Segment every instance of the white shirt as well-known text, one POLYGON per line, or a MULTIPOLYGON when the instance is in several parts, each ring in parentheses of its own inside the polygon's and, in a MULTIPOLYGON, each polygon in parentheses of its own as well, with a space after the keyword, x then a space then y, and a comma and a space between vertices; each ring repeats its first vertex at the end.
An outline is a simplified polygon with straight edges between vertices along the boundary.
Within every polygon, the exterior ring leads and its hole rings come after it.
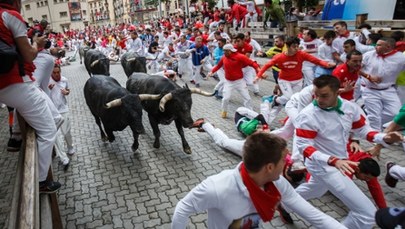
POLYGON ((320 45, 318 49, 318 57, 323 60, 329 62, 334 62, 332 54, 336 52, 336 49, 332 47, 334 46, 329 46, 325 43, 324 43, 320 45))
MULTIPOLYGON (((173 215, 171 229, 182 229, 186 228, 190 215, 199 212, 208 211, 208 229, 221 229, 228 228, 232 222, 256 213, 256 210, 249 196, 249 192, 243 182, 240 173, 240 163, 234 170, 226 170, 216 175, 209 177, 194 188, 177 204, 173 215)), ((317 228, 327 228, 331 229, 340 228, 346 228, 334 219, 315 208, 301 197, 288 182, 284 177, 280 176, 274 183, 281 195, 281 202, 289 209, 298 214, 317 228)))
POLYGON ((138 36, 135 40, 131 38, 127 40, 127 46, 125 47, 128 47, 128 51, 132 50, 140 56, 145 56, 145 49, 143 45, 142 41, 138 36))
POLYGON ((48 88, 48 84, 54 67, 55 62, 55 58, 46 50, 41 50, 43 51, 38 52, 38 54, 36 58, 35 58, 33 62, 36 68, 34 72, 33 73, 33 77, 34 75, 35 79, 34 83, 40 88, 49 96, 50 92, 48 88))
MULTIPOLYGON (((303 51, 307 50, 311 50, 310 54, 316 57, 318 57, 318 52, 319 46, 320 46, 324 43, 319 39, 315 39, 311 41, 307 41, 301 40, 300 45, 300 49, 301 47, 303 51)), ((303 69, 306 68, 311 68, 315 66, 316 65, 308 61, 304 61, 303 64, 303 69)))
POLYGON ((366 87, 370 88, 374 88, 381 89, 390 87, 395 85, 397 79, 400 72, 405 70, 405 56, 401 52, 397 52, 384 58, 377 55, 376 50, 365 53, 363 56, 362 67, 362 71, 373 76, 377 76, 382 78, 382 82, 377 84, 371 82, 367 80, 364 80, 366 87))
POLYGON ((350 134, 354 132, 354 136, 377 143, 383 143, 382 138, 386 135, 383 133, 379 133, 371 128, 366 122, 366 118, 362 115, 361 108, 356 104, 341 98, 342 102, 341 110, 345 113, 341 114, 335 111, 326 111, 311 103, 300 112, 296 119, 296 145, 300 153, 307 157, 306 166, 313 172, 318 172, 323 173, 327 170, 336 168, 327 164, 328 159, 332 156, 342 159, 348 158, 347 145, 350 134))
POLYGON ((50 97, 54 104, 57 109, 58 109, 59 113, 65 113, 69 111, 67 100, 65 95, 62 94, 61 89, 68 89, 68 82, 66 78, 62 76, 60 81, 57 82, 55 81, 51 78, 49 82, 49 84, 54 84, 54 86, 50 92, 50 97))

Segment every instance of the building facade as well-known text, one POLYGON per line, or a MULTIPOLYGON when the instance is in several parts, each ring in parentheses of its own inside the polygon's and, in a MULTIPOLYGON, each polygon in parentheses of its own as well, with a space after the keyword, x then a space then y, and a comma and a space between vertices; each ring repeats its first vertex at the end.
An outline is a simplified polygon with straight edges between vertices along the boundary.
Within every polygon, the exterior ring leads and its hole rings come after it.
POLYGON ((88 25, 88 17, 89 12, 87 6, 86 0, 82 0, 73 2, 69 2, 68 0, 27 0, 22 2, 22 9, 21 11, 23 16, 31 26, 34 20, 39 20, 46 19, 50 23, 50 27, 53 31, 57 32, 61 32, 65 31, 69 29, 82 29, 86 25, 88 25))

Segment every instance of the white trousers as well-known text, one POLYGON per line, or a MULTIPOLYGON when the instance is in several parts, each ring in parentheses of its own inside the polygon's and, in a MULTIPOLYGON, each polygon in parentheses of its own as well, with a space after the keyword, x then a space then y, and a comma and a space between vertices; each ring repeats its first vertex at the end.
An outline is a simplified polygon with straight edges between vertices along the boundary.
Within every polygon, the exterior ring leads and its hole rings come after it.
POLYGON ((402 167, 398 165, 394 165, 394 167, 393 165, 389 171, 389 173, 392 177, 401 181, 405 181, 405 167, 402 167))
POLYGON ((16 109, 29 125, 35 129, 37 135, 36 142, 37 140, 38 159, 39 163, 38 167, 39 173, 39 181, 44 181, 46 179, 51 162, 52 151, 55 140, 56 130, 55 122, 53 120, 51 112, 47 104, 41 91, 31 82, 25 83, 17 83, 0 90, 0 102, 4 103, 16 109))
POLYGON ((381 131, 382 127, 382 124, 386 123, 392 120, 396 114, 397 114, 401 107, 400 101, 398 97, 397 91, 393 86, 385 90, 376 90, 370 89, 366 87, 363 87, 362 96, 364 100, 365 106, 367 113, 367 117, 370 123, 371 128, 376 130, 381 131))
POLYGON ((203 64, 196 66, 194 65, 192 66, 193 72, 192 80, 194 80, 196 84, 199 84, 202 80, 201 72, 203 72, 207 75, 211 70, 213 68, 209 61, 205 61, 204 64, 203 64))
POLYGON ((250 90, 254 93, 259 93, 259 85, 258 83, 254 83, 254 78, 255 80, 256 73, 253 67, 252 67, 249 66, 242 69, 243 75, 243 77, 245 80, 249 90, 250 90))
POLYGON ((303 66, 302 71, 304 78, 304 87, 312 84, 313 81, 315 77, 315 72, 316 66, 311 66, 313 67, 304 67, 303 66))
POLYGON ((327 165, 322 165, 317 162, 306 160, 307 169, 311 174, 310 180, 306 183, 301 184, 300 186, 296 188, 297 193, 307 200, 323 196, 328 190, 345 204, 350 210, 349 214, 342 223, 345 227, 352 229, 368 229, 373 227, 375 223, 374 217, 376 209, 371 201, 356 185, 351 179, 346 176, 343 176, 340 171, 327 165), (310 164, 322 167, 328 166, 329 168, 313 170, 311 168, 308 164, 310 164))
POLYGON ((242 157, 243 146, 245 142, 245 140, 241 140, 231 139, 221 130, 212 126, 212 124, 205 122, 202 126, 202 127, 209 135, 216 144, 222 148, 226 149, 239 156, 242 157))
POLYGON ((277 96, 276 102, 282 105, 285 105, 294 93, 296 93, 302 90, 303 86, 303 79, 301 79, 293 81, 289 81, 281 79, 278 79, 278 83, 280 87, 281 93, 282 91, 282 96, 278 97, 277 96))
POLYGON ((58 131, 55 143, 55 149, 57 156, 61 159, 59 160, 63 161, 67 158, 68 158, 65 151, 64 152, 63 142, 61 138, 63 137, 66 143, 68 150, 73 148, 73 144, 71 132, 71 124, 69 116, 69 112, 66 112, 61 114, 64 119, 64 121, 58 131))
POLYGON ((182 59, 184 58, 179 58, 178 65, 178 74, 183 76, 182 77, 184 80, 184 78, 191 79, 192 74, 193 74, 192 62, 190 58, 182 59))
POLYGON ((245 27, 246 27, 250 19, 251 22, 257 22, 257 19, 258 15, 259 14, 255 13, 252 15, 249 13, 248 12, 245 16, 245 25, 246 23, 245 27))
POLYGON ((223 95, 223 92, 225 80, 225 73, 222 67, 216 72, 219 79, 219 81, 216 85, 214 89, 216 91, 218 91, 218 95, 221 96, 223 95))
POLYGON ((232 91, 236 91, 242 96, 243 100, 243 106, 252 110, 251 101, 251 100, 247 87, 246 83, 244 79, 234 80, 236 81, 230 81, 225 79, 223 94, 222 105, 222 111, 228 111, 229 105, 229 101, 232 95, 232 91))

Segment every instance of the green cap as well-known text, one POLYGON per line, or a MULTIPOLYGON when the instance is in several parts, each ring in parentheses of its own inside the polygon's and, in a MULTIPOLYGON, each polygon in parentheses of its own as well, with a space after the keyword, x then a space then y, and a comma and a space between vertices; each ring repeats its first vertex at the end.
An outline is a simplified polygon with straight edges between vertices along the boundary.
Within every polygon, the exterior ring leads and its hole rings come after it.
POLYGON ((243 134, 248 135, 249 135, 253 134, 256 130, 259 123, 260 122, 256 119, 252 119, 252 120, 244 122, 240 125, 240 130, 243 134))

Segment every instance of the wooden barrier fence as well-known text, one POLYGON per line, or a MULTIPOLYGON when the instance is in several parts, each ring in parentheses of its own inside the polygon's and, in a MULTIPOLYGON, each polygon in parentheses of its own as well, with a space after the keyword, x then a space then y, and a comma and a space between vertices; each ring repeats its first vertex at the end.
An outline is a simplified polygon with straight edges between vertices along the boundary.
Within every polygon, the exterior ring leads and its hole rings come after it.
MULTIPOLYGON (((35 132, 33 128, 27 125, 23 119, 19 116, 19 122, 23 138, 22 150, 20 150, 19 155, 16 173, 15 185, 14 186, 10 213, 5 228, 12 229, 59 229, 63 228, 56 193, 50 194, 39 194, 38 167, 38 156, 35 132)), ((53 180, 51 167, 48 173, 48 180, 53 180)))

